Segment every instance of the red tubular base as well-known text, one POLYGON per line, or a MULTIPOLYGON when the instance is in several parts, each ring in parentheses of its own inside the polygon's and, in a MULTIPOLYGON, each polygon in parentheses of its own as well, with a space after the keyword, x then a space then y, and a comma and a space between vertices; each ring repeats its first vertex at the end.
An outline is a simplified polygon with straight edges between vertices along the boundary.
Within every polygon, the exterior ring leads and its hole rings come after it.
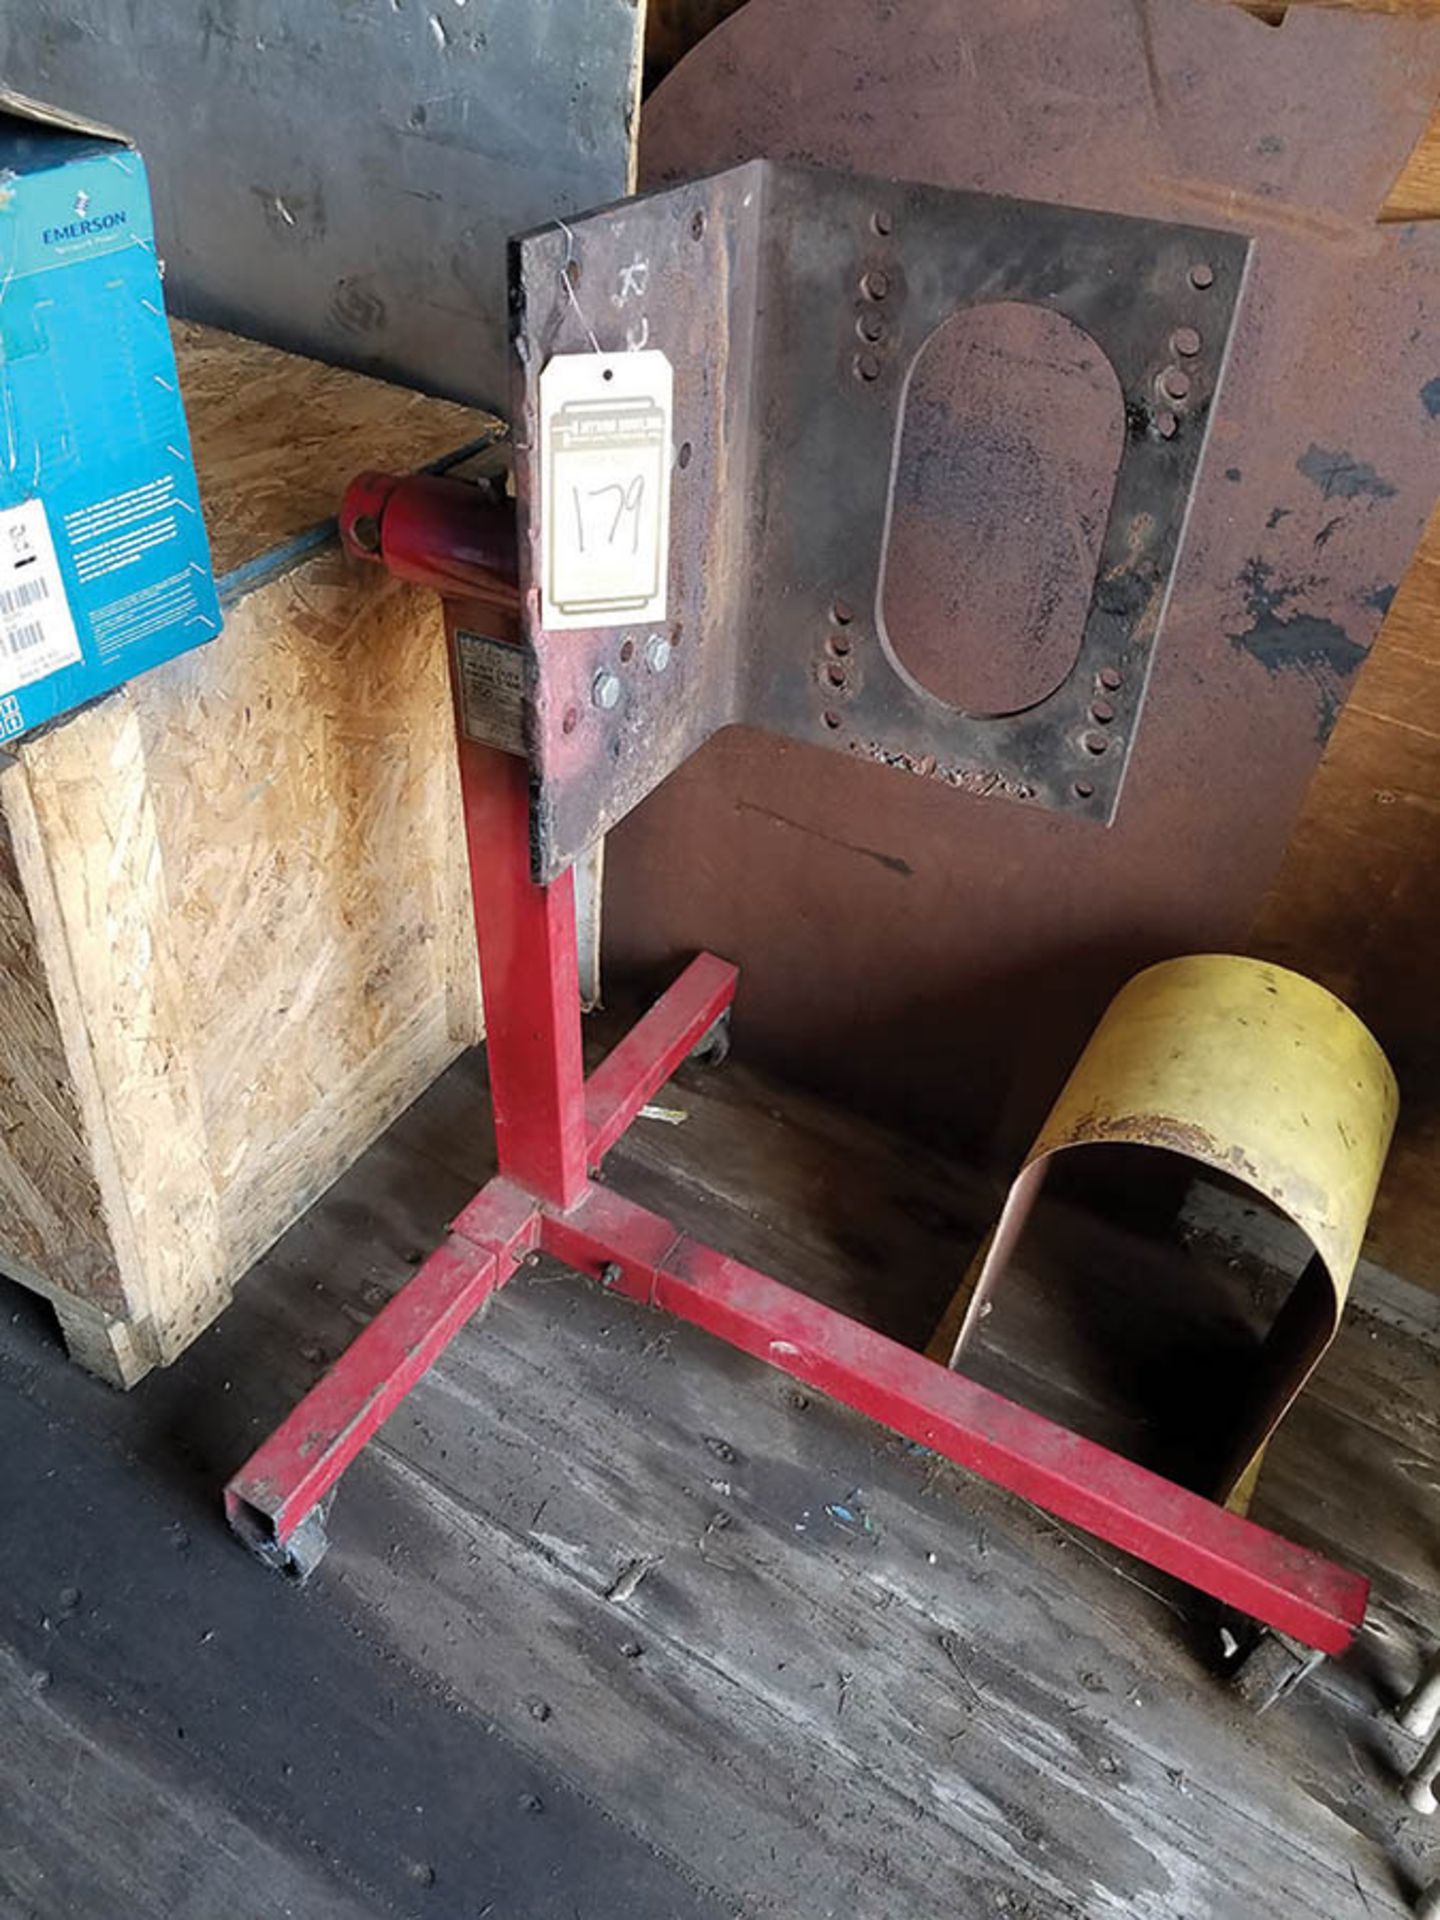
MULTIPOLYGON (((340 1473, 476 1310, 538 1245, 626 1296, 689 1321, 972 1471, 1298 1640, 1330 1654, 1343 1651, 1364 1619, 1367 1582, 707 1247, 586 1178, 646 1102, 731 1002, 736 969, 712 955, 700 955, 587 1082, 583 1079, 571 876, 542 887, 530 880, 527 763, 461 738, 460 761, 487 1026, 487 1046, 500 1173, 454 1221, 449 1237, 227 1486, 225 1505, 238 1534, 267 1561, 305 1575, 324 1549, 318 1509, 340 1473)), ((463 541, 470 511, 460 497, 387 476, 365 476, 341 516, 347 527, 385 516, 360 545, 405 573, 475 597, 459 605, 466 621, 501 641, 519 637, 515 587, 495 578, 504 556, 487 525, 463 541)))
POLYGON ((1317 1649, 1344 1652, 1365 1617, 1367 1581, 861 1325, 848 1317, 678 1232, 670 1222, 594 1185, 569 1216, 542 1218, 542 1247, 570 1266, 604 1279, 608 1290, 682 1318, 1058 1517, 1317 1649))
POLYGON ((539 1203, 509 1181, 497 1177, 467 1206, 445 1241, 382 1310, 225 1488, 225 1505, 232 1527, 260 1552, 283 1547, 324 1498, 341 1473, 474 1313, 510 1276, 523 1254, 537 1244, 540 1233, 539 1203))
POLYGON ((711 954, 701 953, 586 1082, 585 1111, 589 1166, 596 1167, 637 1115, 732 1002, 739 970, 711 954))
POLYGON ((226 1488, 231 1521, 252 1546, 284 1546, 369 1438, 485 1299, 505 1282, 525 1252, 537 1245, 626 1298, 669 1311, 1064 1520, 1324 1653, 1343 1653, 1364 1619, 1369 1584, 1358 1576, 1196 1495, 685 1235, 670 1222, 593 1183, 570 1213, 551 1212, 500 1176, 458 1217, 450 1238, 378 1316, 226 1488))

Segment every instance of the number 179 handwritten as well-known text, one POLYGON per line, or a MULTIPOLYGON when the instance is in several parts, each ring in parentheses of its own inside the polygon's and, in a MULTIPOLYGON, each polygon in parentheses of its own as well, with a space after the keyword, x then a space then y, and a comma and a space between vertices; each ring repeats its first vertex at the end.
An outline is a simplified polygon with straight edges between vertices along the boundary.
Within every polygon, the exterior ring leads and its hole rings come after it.
MULTIPOLYGON (((627 483, 615 482, 587 490, 585 499, 598 499, 608 495, 616 496, 613 516, 602 544, 615 548, 622 522, 627 514, 631 517, 631 553, 637 553, 646 475, 639 473, 627 483)), ((586 550, 584 510, 579 486, 571 486, 576 521, 578 546, 581 553, 586 550)))

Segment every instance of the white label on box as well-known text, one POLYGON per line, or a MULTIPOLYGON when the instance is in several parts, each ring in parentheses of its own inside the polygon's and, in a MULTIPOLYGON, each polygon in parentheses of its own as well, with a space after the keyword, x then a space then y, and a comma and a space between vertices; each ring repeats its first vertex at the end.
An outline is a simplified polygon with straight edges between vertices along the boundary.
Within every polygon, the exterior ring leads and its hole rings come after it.
POLYGON ((82 659, 78 635, 71 615, 43 502, 33 499, 17 507, 0 511, 0 694, 10 694, 82 659))
POLYGON ((614 354, 592 353, 554 356, 542 371, 539 384, 543 518, 542 626, 548 629, 602 628, 664 620, 666 611, 673 374, 668 358, 657 349, 614 354))

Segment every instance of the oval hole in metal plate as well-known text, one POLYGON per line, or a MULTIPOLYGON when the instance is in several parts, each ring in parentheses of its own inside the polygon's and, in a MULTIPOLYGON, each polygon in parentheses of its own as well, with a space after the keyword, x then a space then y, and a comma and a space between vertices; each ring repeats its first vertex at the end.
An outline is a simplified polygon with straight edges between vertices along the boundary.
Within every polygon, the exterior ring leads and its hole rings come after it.
POLYGON ((1076 662, 1124 440, 1124 400, 1118 378, 1094 339, 1061 314, 1029 304, 1006 302, 971 307, 952 314, 930 334, 915 356, 906 382, 896 446, 878 612, 882 631, 895 662, 924 690, 971 717, 994 717, 1034 706, 1058 687, 1076 662))

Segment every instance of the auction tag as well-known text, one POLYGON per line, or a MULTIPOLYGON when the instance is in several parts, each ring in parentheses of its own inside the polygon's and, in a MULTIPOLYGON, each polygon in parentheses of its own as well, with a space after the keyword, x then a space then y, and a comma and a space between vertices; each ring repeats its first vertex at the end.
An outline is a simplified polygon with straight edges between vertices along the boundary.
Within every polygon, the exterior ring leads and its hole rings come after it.
POLYGON ((524 655, 519 645, 457 627, 454 637, 458 663, 462 722, 466 738, 518 755, 524 752, 523 720, 524 704, 524 655))
POLYGON ((82 650, 70 610, 43 502, 36 498, 0 513, 0 694, 10 694, 82 659, 82 650))
POLYGON ((600 628, 661 621, 666 615, 673 372, 667 357, 658 350, 557 355, 540 372, 541 468, 544 509, 541 625, 548 629, 600 628))

